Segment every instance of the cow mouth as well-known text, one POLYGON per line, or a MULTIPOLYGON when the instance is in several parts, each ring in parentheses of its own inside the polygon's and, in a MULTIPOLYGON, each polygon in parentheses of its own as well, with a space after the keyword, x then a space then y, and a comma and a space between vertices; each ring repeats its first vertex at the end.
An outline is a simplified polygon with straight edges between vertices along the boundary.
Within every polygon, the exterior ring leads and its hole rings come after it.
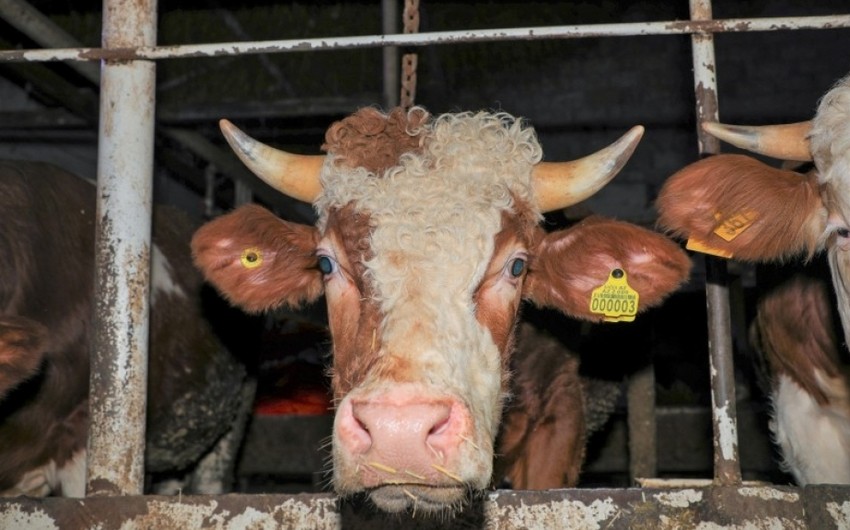
POLYGON ((467 497, 467 488, 461 485, 443 486, 432 486, 412 483, 410 484, 395 484, 383 485, 369 490, 369 496, 372 502, 380 509, 389 513, 397 513, 409 510, 415 514, 426 513, 454 512, 462 506, 467 497))

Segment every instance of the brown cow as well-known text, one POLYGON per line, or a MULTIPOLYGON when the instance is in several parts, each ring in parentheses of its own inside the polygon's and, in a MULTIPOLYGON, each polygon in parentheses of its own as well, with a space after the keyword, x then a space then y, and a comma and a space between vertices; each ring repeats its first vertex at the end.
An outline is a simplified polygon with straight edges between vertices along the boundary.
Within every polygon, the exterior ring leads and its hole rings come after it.
MULTIPOLYGON (((88 415, 89 351, 93 307, 95 188, 92 184, 47 163, 0 161, 0 495, 55 495, 84 496, 88 415)), ((156 208, 152 257, 152 303, 146 467, 152 474, 186 469, 199 461, 230 428, 240 404, 245 368, 226 351, 202 316, 199 293, 203 281, 191 262, 188 243, 194 227, 174 209, 156 208)), ((215 492, 224 487, 223 482, 211 486, 215 492)))
MULTIPOLYGON (((787 169, 777 169, 744 155, 717 155, 692 164, 670 177, 658 197, 659 223, 677 235, 686 237, 719 254, 754 262, 779 261, 802 255, 807 258, 826 248, 845 344, 850 326, 850 228, 850 77, 843 78, 822 99, 812 122, 766 127, 746 127, 706 124, 707 131, 737 146, 783 160, 814 161, 814 170, 803 173, 787 169)), ((761 303, 756 333, 774 371, 773 399, 776 418, 772 426, 788 467, 801 484, 825 482, 850 483, 850 394, 845 365, 838 363, 837 348, 821 325, 825 299, 813 286, 796 283, 761 303)))
POLYGON ((285 194, 313 203, 320 217, 316 227, 285 222, 255 204, 244 206, 201 227, 192 242, 196 262, 207 278, 235 304, 252 312, 313 300, 324 293, 327 300, 334 358, 332 383, 336 406, 333 440, 333 484, 341 496, 365 491, 380 509, 394 513, 411 508, 421 513, 456 509, 464 502, 467 491, 484 489, 491 481, 495 440, 508 387, 518 310, 523 299, 581 319, 601 322, 606 316, 591 309, 594 291, 610 281, 629 284, 639 297, 630 296, 626 285, 618 292, 631 314, 657 304, 686 279, 691 261, 674 243, 660 235, 629 224, 600 218, 588 219, 571 228, 547 234, 540 225, 541 214, 580 201, 596 191, 622 167, 643 131, 639 127, 598 155, 567 164, 540 163, 542 152, 533 130, 507 114, 473 113, 446 114, 434 117, 419 107, 386 114, 367 108, 333 125, 326 134, 327 157, 292 156, 255 141, 224 120, 221 125, 233 149, 254 172, 285 194))

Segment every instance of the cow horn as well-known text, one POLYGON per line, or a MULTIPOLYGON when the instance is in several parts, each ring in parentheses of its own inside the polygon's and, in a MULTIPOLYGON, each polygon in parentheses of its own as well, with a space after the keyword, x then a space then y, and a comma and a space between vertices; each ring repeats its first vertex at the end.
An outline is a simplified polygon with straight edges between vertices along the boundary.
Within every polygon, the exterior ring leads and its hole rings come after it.
POLYGON ((288 196, 311 204, 321 192, 320 173, 325 155, 301 155, 288 153, 271 147, 250 137, 225 118, 218 123, 228 143, 243 163, 258 177, 275 189, 288 196))
POLYGON ((628 160, 642 137, 644 130, 643 126, 635 126, 620 138, 609 146, 581 159, 565 162, 541 162, 535 165, 533 172, 534 187, 540 210, 544 213, 568 207, 588 198, 605 186, 622 168, 628 160))
POLYGON ((811 121, 765 126, 744 126, 730 125, 713 122, 705 122, 702 126, 705 131, 719 139, 745 150, 782 160, 797 161, 811 161, 812 157, 808 135, 812 125, 811 121))

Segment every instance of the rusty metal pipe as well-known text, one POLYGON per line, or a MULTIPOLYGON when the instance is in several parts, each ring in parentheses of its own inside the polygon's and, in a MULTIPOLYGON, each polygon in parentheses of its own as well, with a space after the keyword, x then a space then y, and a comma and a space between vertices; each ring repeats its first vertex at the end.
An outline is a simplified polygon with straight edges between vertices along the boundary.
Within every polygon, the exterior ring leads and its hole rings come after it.
MULTIPOLYGON (((142 494, 144 478, 144 448, 149 321, 155 67, 153 61, 104 61, 102 65, 98 157, 94 339, 91 353, 90 406, 91 423, 88 444, 87 496, 142 494)), ((156 0, 105 0, 103 19, 103 45, 105 49, 154 45, 156 38, 156 0)))
MULTIPOLYGON (((714 479, 718 485, 732 485, 741 483, 741 470, 738 451, 737 414, 732 350, 729 285, 725 260, 705 255, 706 273, 706 298, 708 318, 708 327, 714 444, 714 479)), ((692 37, 692 42, 699 155, 704 156, 718 153, 720 149, 719 140, 706 134, 699 125, 706 121, 718 121, 718 104, 713 34, 696 32, 692 37)), ((691 19, 699 21, 712 20, 711 0, 690 0, 691 19)))
POLYGON ((230 56, 252 54, 323 51, 398 46, 424 46, 444 44, 530 40, 691 34, 698 33, 772 31, 814 29, 837 29, 850 27, 850 14, 824 16, 760 18, 713 20, 684 20, 607 24, 551 26, 451 31, 381 35, 219 43, 160 46, 127 46, 119 49, 83 48, 40 50, 0 50, 0 61, 91 61, 105 59, 124 60, 230 56))

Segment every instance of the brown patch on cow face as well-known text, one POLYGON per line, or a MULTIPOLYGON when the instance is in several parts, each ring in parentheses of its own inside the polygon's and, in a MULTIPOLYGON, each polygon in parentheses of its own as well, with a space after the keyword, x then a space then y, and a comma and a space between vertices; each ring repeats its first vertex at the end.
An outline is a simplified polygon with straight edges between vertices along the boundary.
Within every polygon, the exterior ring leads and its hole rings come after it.
POLYGON ((476 310, 476 320, 488 329, 494 342, 501 353, 503 374, 503 384, 506 379, 508 366, 513 348, 513 338, 525 275, 531 258, 528 253, 536 226, 526 216, 505 212, 502 216, 502 228, 495 238, 494 252, 486 273, 474 295, 476 310), (517 260, 523 261, 522 266, 517 260))
POLYGON ((326 255, 335 261, 337 266, 333 273, 325 275, 325 290, 333 348, 333 362, 332 385, 334 397, 338 401, 361 383, 374 365, 380 346, 380 313, 372 295, 372 288, 365 276, 365 261, 372 256, 369 244, 370 225, 368 214, 357 211, 351 204, 329 213, 325 234, 318 246, 318 256, 326 255))
POLYGON ((325 143, 321 146, 324 151, 334 153, 341 162, 350 167, 362 167, 373 173, 378 174, 391 167, 397 165, 401 154, 418 149, 422 127, 428 120, 428 113, 419 107, 407 111, 401 108, 396 108, 387 115, 374 108, 362 108, 352 115, 334 124, 327 130, 325 143))

